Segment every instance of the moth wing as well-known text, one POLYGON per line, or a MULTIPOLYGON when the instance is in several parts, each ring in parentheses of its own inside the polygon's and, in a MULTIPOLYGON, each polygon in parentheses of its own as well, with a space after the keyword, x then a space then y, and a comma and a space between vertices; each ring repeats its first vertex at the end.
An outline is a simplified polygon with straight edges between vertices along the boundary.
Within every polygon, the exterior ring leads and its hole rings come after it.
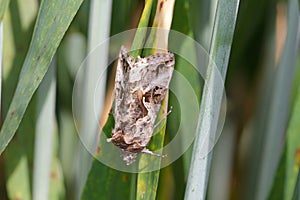
POLYGON ((174 68, 175 61, 174 54, 172 53, 159 53, 143 58, 139 58, 138 62, 136 62, 134 68, 136 69, 131 71, 131 74, 130 78, 136 77, 139 76, 132 73, 138 73, 140 78, 136 80, 137 84, 136 83, 137 87, 143 88, 147 88, 159 86, 161 87, 168 88, 172 75, 174 68))
POLYGON ((131 82, 133 82, 133 77, 136 82, 136 89, 142 90, 143 94, 142 105, 147 109, 148 113, 145 117, 138 119, 135 124, 137 131, 134 136, 141 138, 141 146, 146 147, 152 136, 155 122, 158 113, 161 106, 162 101, 167 93, 171 79, 174 68, 175 61, 174 58, 174 54, 170 53, 165 54, 156 54, 143 58, 139 58, 130 74, 131 82), (143 134, 141 136, 139 130, 142 130, 143 134), (147 124, 147 126, 144 125, 147 124))
POLYGON ((139 63, 147 63, 147 66, 143 66, 139 71, 141 78, 136 85, 140 88, 142 88, 145 96, 150 96, 149 101, 145 98, 145 104, 148 104, 147 108, 149 110, 151 107, 153 114, 159 112, 161 102, 164 98, 169 86, 174 68, 175 60, 173 53, 158 53, 144 58, 140 58, 135 64, 139 66, 143 65, 139 63), (156 95, 155 92, 160 95, 158 99, 154 99, 156 98, 152 95, 156 95))
POLYGON ((116 74, 115 81, 115 93, 114 100, 115 98, 114 114, 115 122, 119 122, 123 117, 123 116, 128 108, 128 106, 124 100, 127 98, 123 95, 128 95, 128 92, 125 90, 128 90, 128 81, 129 73, 134 64, 134 58, 130 56, 127 50, 124 46, 122 46, 119 53, 118 58, 116 74))

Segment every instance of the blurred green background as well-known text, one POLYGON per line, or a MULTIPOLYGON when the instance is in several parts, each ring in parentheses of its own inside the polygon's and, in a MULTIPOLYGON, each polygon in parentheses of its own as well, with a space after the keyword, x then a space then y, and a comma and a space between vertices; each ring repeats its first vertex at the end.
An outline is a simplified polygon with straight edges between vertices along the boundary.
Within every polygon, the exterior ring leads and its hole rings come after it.
MULTIPOLYGON (((237 0, 229 2, 225 0, 175 0, 173 11, 172 29, 187 35, 200 43, 216 63, 224 79, 227 98, 227 112, 223 131, 214 149, 206 158, 206 163, 197 168, 197 154, 193 144, 186 153, 173 163, 157 172, 145 175, 119 172, 95 161, 79 140, 78 130, 92 134, 97 128, 83 112, 79 127, 75 127, 72 110, 72 93, 78 67, 88 54, 95 46, 111 36, 136 27, 143 22, 145 26, 152 26, 157 6, 157 1, 147 0, 150 14, 147 19, 140 19, 146 3, 142 0, 125 1, 121 0, 51 0, 0 0, 0 36, 2 63, 1 97, 0 170, 0 199, 120 199, 278 199, 300 199, 300 68, 299 39, 300 34, 299 11, 299 0, 237 0), (202 172, 194 175, 193 170, 202 172)), ((176 57, 176 69, 186 77, 193 87, 202 107, 205 107, 206 97, 205 80, 187 66, 188 64, 176 57)), ((99 102, 103 106, 102 127, 109 112, 115 72, 112 65, 107 72, 99 102)), ((168 118, 166 130, 165 143, 170 142, 177 127, 180 115, 176 98, 170 93, 169 105, 173 105, 173 112, 168 118)), ((78 110, 90 109, 85 99, 89 94, 93 72, 92 67, 81 80, 82 92, 78 110)), ((203 118, 196 119, 199 123, 207 120, 205 111, 201 111, 203 118)), ((195 131, 196 135, 201 133, 202 127, 198 126, 195 131)), ((108 123, 105 128, 113 127, 108 123)))

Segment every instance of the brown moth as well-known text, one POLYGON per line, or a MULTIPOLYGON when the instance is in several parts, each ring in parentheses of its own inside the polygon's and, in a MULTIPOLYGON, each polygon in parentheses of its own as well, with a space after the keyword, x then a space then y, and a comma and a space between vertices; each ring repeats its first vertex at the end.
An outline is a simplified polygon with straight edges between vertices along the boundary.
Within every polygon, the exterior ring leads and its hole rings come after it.
POLYGON ((175 61, 173 53, 159 53, 143 58, 138 57, 137 61, 131 56, 129 54, 125 47, 122 46, 119 55, 115 83, 115 106, 113 112, 115 122, 115 126, 112 132, 112 137, 106 141, 111 142, 121 150, 121 156, 126 163, 128 165, 135 161, 138 154, 142 153, 159 156, 146 148, 153 134, 155 127, 155 121, 162 102, 167 92, 174 68, 175 61))

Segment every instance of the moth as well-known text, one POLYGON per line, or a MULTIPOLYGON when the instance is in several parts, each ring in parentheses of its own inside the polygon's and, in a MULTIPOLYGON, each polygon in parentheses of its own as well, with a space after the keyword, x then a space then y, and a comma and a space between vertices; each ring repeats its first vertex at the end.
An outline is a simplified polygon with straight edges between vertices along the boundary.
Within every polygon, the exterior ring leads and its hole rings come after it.
POLYGON ((155 122, 162 102, 167 92, 174 68, 175 60, 173 53, 158 53, 144 58, 138 57, 137 61, 131 56, 129 54, 126 48, 122 46, 119 54, 115 82, 115 92, 114 96, 115 100, 115 105, 113 110, 113 114, 115 121, 115 126, 112 132, 112 137, 106 140, 112 143, 121 150, 121 156, 126 163, 128 165, 134 162, 137 156, 142 153, 159 156, 148 149, 146 147, 150 140, 156 127, 155 122))

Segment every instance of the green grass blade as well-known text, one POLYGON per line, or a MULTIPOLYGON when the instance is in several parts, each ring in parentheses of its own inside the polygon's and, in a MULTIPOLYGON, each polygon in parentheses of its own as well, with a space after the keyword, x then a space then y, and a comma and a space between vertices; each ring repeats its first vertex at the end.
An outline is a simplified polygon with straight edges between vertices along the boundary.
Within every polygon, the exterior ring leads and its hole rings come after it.
POLYGON ((286 147, 281 157, 280 163, 279 163, 275 178, 274 179, 274 183, 271 191, 268 198, 270 200, 280 200, 284 199, 284 185, 286 185, 287 184, 285 176, 287 167, 287 150, 286 147))
MULTIPOLYGON (((190 92, 178 76, 173 75, 171 83, 172 84, 171 89, 170 98, 169 105, 173 106, 172 113, 168 117, 166 136, 165 136, 167 140, 171 138, 175 138, 181 132, 183 133, 175 146, 177 150, 181 149, 180 151, 185 153, 177 161, 172 164, 174 181, 176 184, 176 188, 175 193, 176 199, 181 199, 184 195, 192 153, 192 143, 186 152, 185 149, 188 143, 187 142, 186 133, 193 133, 196 127, 197 119, 199 112, 201 92, 202 92, 203 81, 200 76, 194 65, 184 59, 186 57, 176 56, 175 59, 176 63, 175 64, 176 73, 181 74, 191 87, 190 92), (183 101, 178 99, 185 99, 183 101)), ((188 36, 180 45, 179 55, 184 55, 189 54, 189 59, 196 61, 196 49, 193 42, 191 45, 191 40, 188 36)), ((166 186, 159 184, 162 192, 166 189, 166 186)), ((171 141, 174 142, 174 139, 171 141)))
MULTIPOLYGON (((61 150, 60 145, 59 136, 60 132, 58 132, 57 123, 56 124, 56 119, 54 119, 52 137, 52 155, 50 158, 50 176, 49 191, 49 195, 44 199, 55 200, 59 200, 68 199, 66 186, 70 186, 66 184, 69 184, 65 182, 65 175, 64 175, 62 166, 61 161, 59 158, 59 151, 61 150)), ((55 76, 55 80, 55 84, 57 84, 57 76, 55 76)), ((69 167, 69 171, 73 172, 71 167, 70 169, 69 167)), ((56 62, 56 58, 57 57, 56 55, 55 60, 56 62)))
MULTIPOLYGON (((95 159, 92 164, 92 167, 90 171, 85 185, 83 190, 82 199, 110 199, 114 198, 131 199, 135 199, 136 175, 123 172, 115 170, 101 163, 95 159), (104 187, 99 191, 99 185, 104 187), (103 179, 98 177, 103 176, 103 179)), ((143 27, 148 24, 151 8, 152 2, 151 0, 146 3, 139 26, 143 27)), ((143 47, 144 41, 146 36, 146 32, 138 31, 135 36, 134 43, 133 41, 132 47, 136 47, 140 48, 143 47)), ((111 133, 114 125, 112 116, 110 116, 105 125, 101 134, 107 133, 111 133)), ((100 139, 99 148, 101 148, 102 144, 108 142, 100 139)), ((140 50, 133 52, 135 56, 139 55, 140 50)), ((108 137, 112 137, 109 134, 108 137)))
POLYGON ((82 0, 71 0, 65 1, 55 0, 57 1, 44 0, 41 4, 33 36, 30 47, 23 65, 18 84, 6 118, 3 124, 0 134, 0 153, 2 153, 14 135, 20 123, 31 98, 45 74, 49 66, 51 60, 64 34, 82 2, 82 0))
MULTIPOLYGON (((130 55, 136 58, 139 56, 141 56, 144 45, 146 39, 147 29, 144 28, 147 27, 149 23, 151 11, 153 10, 153 0, 146 0, 142 15, 139 22, 137 31, 130 49, 134 50, 130 52, 130 55)), ((134 174, 131 174, 131 186, 130 191, 131 191, 130 195, 130 199, 134 199, 138 198, 140 190, 139 189, 138 176, 135 172, 134 174)))
POLYGON ((130 193, 129 189, 131 180, 130 179, 130 174, 121 172, 110 168, 104 165, 97 160, 95 160, 90 171, 87 182, 84 189, 83 194, 81 200, 93 200, 122 199, 129 199, 130 193))
MULTIPOLYGON (((160 172, 160 170, 158 170, 150 172, 142 173, 138 173, 137 186, 137 195, 136 199, 140 200, 144 199, 151 200, 155 200, 157 191, 158 183, 160 172)), ((165 130, 166 126, 166 120, 164 120, 161 130, 153 136, 148 146, 149 149, 161 149, 163 147, 165 130)), ((150 163, 155 166, 159 169, 160 164, 161 162, 161 158, 159 158, 159 159, 154 156, 145 155, 141 155, 141 157, 139 163, 139 168, 142 169, 150 163)), ((164 108, 167 103, 164 99, 164 103, 162 104, 162 108, 164 108)), ((162 111, 157 115, 159 116, 157 117, 162 116, 163 112, 162 111)), ((156 151, 156 153, 162 154, 162 151, 156 151)))
MULTIPOLYGON (((80 122, 80 134, 84 144, 88 147, 90 151, 95 152, 97 145, 95 142, 99 132, 98 127, 99 119, 95 120, 91 119, 93 115, 100 116, 103 108, 105 97, 106 79, 106 75, 101 77, 101 82, 97 83, 101 74, 106 74, 105 70, 107 65, 109 48, 107 44, 101 46, 101 52, 94 49, 109 37, 111 20, 112 0, 101 1, 93 0, 90 5, 89 27, 88 34, 88 40, 87 65, 85 66, 85 70, 83 80, 81 83, 83 88, 82 99, 80 122), (94 104, 94 98, 95 92, 97 95, 97 105, 94 104), (97 87, 97 84, 101 85, 103 87, 97 87), (99 54, 97 56, 95 52, 99 54)), ((78 153, 79 155, 76 179, 77 194, 75 195, 79 198, 87 178, 93 160, 89 152, 81 148, 78 153)))
POLYGON ((0 21, 0 119, 2 115, 2 107, 1 109, 2 105, 1 103, 2 101, 2 73, 3 69, 2 71, 3 67, 2 61, 3 55, 3 23, 4 22, 0 21))
POLYGON ((146 39, 146 33, 147 29, 143 29, 143 28, 148 26, 149 21, 153 3, 153 0, 146 0, 145 2, 145 6, 141 17, 139 23, 138 28, 142 28, 141 29, 137 29, 137 31, 133 42, 131 48, 135 51, 130 52, 130 55, 136 58, 137 58, 137 56, 141 55, 143 46, 146 39), (137 50, 134 50, 135 49, 137 50))
POLYGON ((292 199, 295 191, 297 179, 299 171, 300 149, 300 127, 299 123, 300 119, 300 86, 298 83, 298 89, 297 96, 293 109, 292 107, 292 112, 287 131, 287 137, 285 146, 285 150, 280 161, 279 167, 278 167, 273 185, 272 190, 270 194, 269 199, 283 199, 287 200, 292 199))
MULTIPOLYGON (((10 170, 7 170, 9 174, 9 178, 7 180, 6 187, 9 199, 31 199, 30 186, 30 181, 29 172, 30 170, 28 166, 28 161, 27 157, 24 153, 22 156, 18 157, 18 160, 16 165, 14 165, 14 169, 13 173, 10 173, 10 170)), ((15 152, 11 151, 13 156, 14 156, 19 153, 20 155, 23 149, 18 149, 18 151, 15 147, 15 152)), ((11 154, 7 154, 8 156, 11 154)))
POLYGON ((9 0, 1 0, 0 5, 0 21, 2 21, 4 16, 5 12, 7 9, 9 2, 9 0))
POLYGON ((287 132, 287 159, 285 175, 286 174, 285 178, 284 197, 285 200, 293 199, 292 198, 294 192, 293 188, 295 188, 297 180, 297 169, 299 174, 300 148, 299 150, 300 144, 300 131, 299 133, 300 127, 299 123, 300 119, 300 88, 298 88, 298 96, 294 107, 292 111, 292 116, 290 120, 289 125, 287 132))
MULTIPOLYGON (((59 139, 59 156, 61 161, 61 165, 63 172, 63 177, 65 182, 67 197, 65 198, 69 199, 74 196, 75 192, 75 180, 76 172, 77 168, 73 167, 78 163, 78 154, 73 152, 77 152, 79 144, 78 133, 75 127, 74 120, 72 113, 72 92, 73 82, 75 78, 77 70, 82 62, 86 56, 86 37, 82 33, 76 32, 69 32, 64 38, 56 54, 58 66, 57 71, 57 100, 58 104, 57 111, 59 139)), ((78 108, 82 105, 80 103, 73 105, 78 108)), ((74 28, 74 24, 70 26, 74 28)))
POLYGON ((276 199, 280 200, 283 199, 287 200, 292 199, 293 195, 297 193, 297 182, 299 171, 299 161, 300 155, 299 151, 300 141, 299 123, 300 119, 300 84, 298 87, 298 95, 294 106, 292 110, 292 115, 289 124, 287 132, 287 141, 285 147, 285 149, 283 153, 277 170, 272 189, 269 196, 270 200, 276 199))
MULTIPOLYGON (((195 111, 199 109, 203 83, 199 74, 192 64, 188 62, 181 56, 175 56, 175 70, 185 77, 191 86, 195 95, 198 99, 198 104, 195 104, 194 98, 186 98, 191 95, 187 90, 182 90, 183 86, 177 76, 172 76, 172 87, 176 88, 176 96, 174 93, 170 93, 169 104, 173 107, 172 112, 168 117, 167 122, 166 136, 166 141, 171 140, 170 138, 174 138, 178 133, 179 123, 183 133, 191 133, 195 131, 195 126, 188 123, 185 123, 183 118, 188 118, 183 116, 185 114, 194 112, 196 115, 194 120, 188 120, 189 122, 196 121, 196 117, 199 113, 195 111), (180 95, 187 102, 177 102, 180 95), (181 113, 181 118, 179 113, 181 109, 185 110, 185 113, 181 113)), ((184 196, 192 152, 192 146, 191 144, 187 151, 177 160, 169 166, 171 170, 163 169, 159 178, 158 199, 165 199, 162 195, 170 196, 174 195, 175 199, 180 199, 184 196), (171 178, 163 174, 169 171, 172 173, 176 189, 173 194, 168 191, 172 189, 172 184, 165 185, 166 180, 167 182, 171 178)), ((187 0, 183 1, 176 1, 174 9, 174 12, 172 24, 172 29, 183 33, 188 36, 182 43, 177 43, 176 48, 180 47, 179 55, 184 55, 184 53, 190 52, 191 60, 196 60, 196 49, 194 45, 190 43, 190 37, 194 38, 194 35, 192 31, 195 27, 190 26, 192 18, 194 19, 199 23, 198 17, 199 10, 192 12, 198 8, 194 3, 198 4, 201 1, 192 1, 187 0)), ((179 149, 183 152, 183 149, 186 145, 186 139, 182 133, 181 139, 175 147, 179 149)), ((172 33, 170 36, 170 45, 169 47, 172 52, 172 33)), ((210 39, 206 41, 210 42, 210 39)), ((211 3, 207 1, 206 3, 211 3)))
MULTIPOLYGON (((185 199, 205 199, 210 168, 212 152, 207 156, 201 160, 201 151, 200 142, 207 131, 213 138, 216 133, 210 129, 216 126, 219 113, 218 107, 221 105, 221 100, 223 92, 223 87, 215 83, 213 80, 217 72, 213 71, 213 66, 211 63, 207 70, 207 77, 205 78, 205 82, 197 128, 194 143, 194 147, 186 190, 185 199), (215 98, 209 98, 212 94, 215 98), (211 116, 215 116, 216 118, 211 118, 211 116)), ((232 42, 235 25, 239 4, 239 0, 229 2, 224 0, 219 0, 218 2, 210 51, 210 56, 215 63, 222 76, 223 80, 225 79, 232 42)))
MULTIPOLYGON (((160 170, 161 158, 157 158, 153 156, 145 155, 141 155, 139 163, 139 169, 142 169, 150 163, 154 166, 157 170, 151 172, 141 173, 138 174, 137 185, 137 194, 136 199, 140 200, 145 199, 149 200, 156 199, 157 191, 159 180, 160 170)), ((168 30, 170 29, 173 17, 173 13, 175 1, 168 1, 168 2, 158 0, 157 4, 155 17, 152 26, 163 29, 168 30)), ((142 52, 145 56, 150 54, 150 55, 162 50, 167 52, 168 42, 166 45, 164 39, 168 39, 168 35, 160 34, 156 29, 152 29, 148 38, 145 46, 154 49, 146 49, 142 52)), ((156 150, 161 149, 156 153, 162 154, 162 149, 164 142, 165 137, 166 119, 164 119, 162 123, 162 127, 157 134, 156 132, 152 138, 148 146, 149 150, 156 150)), ((157 119, 158 120, 162 119, 164 115, 168 112, 168 96, 166 96, 161 106, 161 110, 158 114, 157 119)))
POLYGON ((285 43, 279 63, 276 71, 275 78, 271 77, 275 80, 273 87, 270 106, 270 110, 268 114, 268 120, 266 124, 264 143, 257 182, 257 190, 256 199, 266 199, 271 189, 282 150, 281 146, 283 138, 284 138, 289 117, 289 106, 292 84, 292 79, 295 69, 297 50, 296 42, 299 23, 299 12, 297 2, 296 0, 289 0, 287 6, 287 33, 285 43))
POLYGON ((35 139, 34 158, 33 184, 33 199, 47 199, 49 195, 50 181, 51 169, 51 165, 53 149, 53 141, 55 122, 55 98, 56 94, 55 65, 55 59, 54 59, 39 88, 37 92, 38 95, 37 100, 37 118, 35 139))
MULTIPOLYGON (((55 154, 53 158, 52 156, 51 169, 51 175, 49 193, 49 200, 58 200, 69 199, 65 196, 66 194, 64 182, 64 177, 62 172, 62 168, 59 160, 55 154)), ((56 143, 58 143, 57 140, 56 143)), ((56 147, 56 145, 53 146, 56 147)), ((56 136, 55 139, 57 138, 56 136)))
MULTIPOLYGON (((95 160, 93 163, 87 182, 85 186, 83 195, 81 199, 90 199, 92 193, 96 197, 102 199, 108 199, 113 197, 116 198, 126 198, 135 199, 136 175, 122 172, 119 172, 104 165, 95 160), (95 181, 99 182, 100 181, 106 181, 100 184, 106 185, 104 189, 100 191, 99 190, 95 190, 94 185, 95 181), (99 180, 99 174, 104 174, 102 175, 108 176, 108 183, 105 179, 99 180), (117 194, 109 189, 113 187, 115 191, 119 191, 117 194), (110 177, 116 177, 112 182, 110 177)), ((140 48, 138 50, 131 52, 131 55, 137 57, 141 52, 146 36, 146 29, 137 30, 131 49, 140 48)), ((152 0, 147 1, 142 15, 139 23, 139 27, 144 27, 148 25, 151 10, 152 6, 152 0)), ((112 123, 109 122, 110 118, 105 125, 104 129, 112 129, 104 132, 110 134, 113 127, 112 123)), ((100 141, 100 148, 101 146, 101 142, 107 142, 105 141, 100 141)))
POLYGON ((300 172, 299 170, 298 174, 296 186, 295 185, 294 191, 293 200, 300 200, 300 172))
MULTIPOLYGON (((245 156, 245 162, 243 167, 245 171, 241 176, 241 184, 238 191, 236 193, 239 199, 243 199, 252 200, 254 195, 257 190, 256 186, 258 177, 258 166, 261 161, 260 158, 262 154, 262 148, 264 139, 266 122, 265 121, 268 117, 268 111, 270 106, 272 87, 276 70, 274 70, 275 60, 275 19, 276 5, 274 1, 269 1, 263 6, 269 9, 269 12, 267 16, 262 16, 261 21, 266 21, 264 24, 266 28, 265 32, 268 36, 262 45, 251 47, 250 52, 249 50, 239 51, 240 40, 242 45, 247 46, 252 46, 243 40, 250 40, 252 34, 246 33, 242 30, 248 20, 245 20, 246 16, 239 18, 239 29, 242 39, 236 38, 234 47, 238 53, 233 54, 232 61, 234 65, 238 66, 243 64, 248 65, 248 69, 252 66, 251 59, 246 59, 246 61, 241 61, 239 57, 243 58, 242 54, 248 54, 256 49, 260 52, 266 52, 263 58, 264 64, 264 68, 263 75, 258 93, 257 105, 253 115, 253 119, 245 129, 242 136, 242 145, 245 146, 242 151, 245 156), (241 18, 245 19, 243 22, 241 18), (246 64, 250 62, 250 65, 246 64)), ((255 10, 255 4, 251 6, 247 9, 245 4, 241 4, 241 11, 246 9, 247 13, 253 13, 255 10)), ((249 31, 254 35, 255 30, 259 30, 261 26, 255 25, 250 25, 251 29, 249 31)), ((260 34, 256 34, 254 38, 260 38, 260 34)), ((261 62, 258 57, 255 62, 261 62)))
POLYGON ((189 13, 188 11, 189 19, 191 24, 191 28, 193 31, 195 40, 199 42, 203 47, 205 50, 209 51, 210 44, 212 35, 214 19, 216 10, 217 2, 219 1, 206 1, 190 0, 189 3, 189 13))
MULTIPOLYGON (((4 38, 3 61, 3 78, 2 115, 6 114, 13 95, 13 91, 17 84, 17 79, 21 68, 21 64, 24 60, 29 47, 29 43, 33 30, 32 24, 35 20, 38 9, 37 2, 35 1, 12 1, 3 19, 3 23, 5 24, 4 33, 4 38), (26 12, 29 8, 32 12, 26 12), (23 48, 19 48, 21 44, 23 48), (17 9, 20 12, 16 12, 17 9)), ((25 115, 23 121, 20 126, 18 133, 11 144, 6 150, 5 154, 1 154, 5 157, 5 165, 6 185, 7 193, 10 199, 16 199, 20 198, 31 199, 31 187, 32 179, 31 175, 33 158, 33 143, 34 139, 33 136, 35 129, 35 103, 33 100, 25 115)))
POLYGON ((214 155, 212 159, 211 170, 210 174, 208 190, 207 195, 207 200, 223 199, 227 200, 231 199, 230 194, 231 190, 230 189, 231 185, 229 184, 232 178, 232 168, 234 161, 234 149, 235 147, 234 142, 236 141, 235 134, 236 127, 232 120, 227 120, 224 125, 222 133, 214 149, 214 155), (219 192, 216 192, 216 188, 217 190, 219 192))
MULTIPOLYGON (((83 191, 81 199, 83 200, 100 199, 98 200, 115 199, 129 199, 130 193, 131 178, 131 174, 120 171, 118 171, 103 164, 96 159, 94 159, 91 170, 90 171, 83 191)), ((114 120, 111 114, 109 116, 101 134, 110 134, 114 126, 114 120)), ((99 147, 96 156, 102 154, 104 150, 102 152, 101 148, 103 144, 107 143, 105 137, 100 137, 99 147)), ((106 154, 105 156, 111 156, 106 154)))

